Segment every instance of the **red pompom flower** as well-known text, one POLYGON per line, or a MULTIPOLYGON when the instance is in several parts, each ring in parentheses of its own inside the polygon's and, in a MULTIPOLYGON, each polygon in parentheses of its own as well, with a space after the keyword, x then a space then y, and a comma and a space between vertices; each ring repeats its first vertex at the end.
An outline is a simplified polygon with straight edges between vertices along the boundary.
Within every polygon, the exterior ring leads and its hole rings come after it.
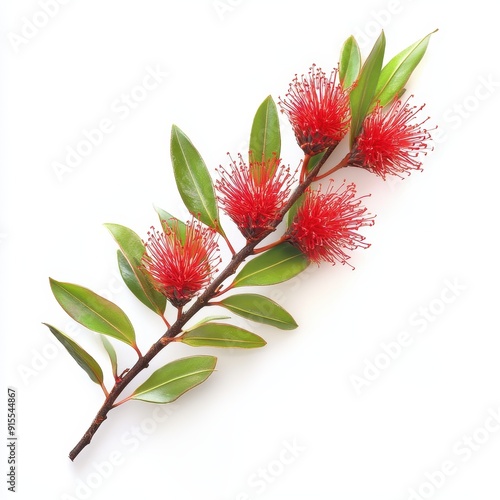
POLYGON ((374 225, 373 217, 365 216, 366 208, 361 205, 362 197, 356 198, 355 184, 342 185, 334 191, 332 182, 324 194, 319 190, 308 189, 302 204, 298 209, 288 232, 289 241, 300 249, 312 262, 326 261, 334 264, 338 262, 345 264, 349 257, 344 250, 353 250, 359 247, 367 249, 370 245, 364 242, 364 237, 357 232, 360 227, 374 225))
POLYGON ((349 127, 350 121, 349 94, 337 80, 338 69, 334 69, 328 78, 322 70, 313 65, 307 77, 303 75, 301 80, 296 76, 290 85, 289 90, 284 100, 279 100, 280 110, 286 114, 293 128, 298 144, 307 155, 315 155, 330 147, 335 147, 345 135, 349 127))
POLYGON ((216 241, 217 233, 194 219, 183 227, 175 220, 170 228, 166 223, 162 231, 155 231, 153 227, 148 234, 148 240, 145 245, 146 249, 143 259, 144 268, 156 289, 165 296, 176 308, 184 305, 211 282, 215 266, 220 262, 216 254, 218 247, 216 241))
POLYGON ((418 123, 417 114, 425 107, 410 106, 408 98, 403 104, 399 99, 395 101, 385 113, 381 106, 377 106, 372 113, 365 118, 361 133, 357 138, 354 152, 351 158, 351 165, 365 168, 385 179, 386 175, 396 175, 400 177, 404 173, 410 174, 412 170, 417 170, 421 169, 421 163, 418 159, 419 154, 426 154, 426 150, 430 149, 428 143, 430 139, 429 131, 422 127, 429 117, 418 123))
POLYGON ((274 157, 266 161, 252 162, 247 166, 241 155, 239 155, 239 163, 233 160, 230 171, 220 167, 219 172, 221 177, 216 183, 216 188, 219 193, 219 201, 222 208, 238 227, 242 234, 249 240, 257 238, 265 231, 271 228, 271 224, 276 222, 280 211, 285 204, 289 196, 293 178, 288 169, 280 164, 280 160, 274 157))

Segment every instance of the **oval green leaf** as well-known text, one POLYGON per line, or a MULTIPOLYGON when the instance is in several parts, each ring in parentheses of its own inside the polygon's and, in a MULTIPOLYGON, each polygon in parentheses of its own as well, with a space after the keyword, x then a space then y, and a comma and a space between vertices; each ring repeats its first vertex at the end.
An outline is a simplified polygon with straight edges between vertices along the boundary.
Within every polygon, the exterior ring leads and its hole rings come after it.
POLYGON ((378 101, 382 107, 387 105, 396 97, 400 97, 401 91, 410 77, 412 73, 423 57, 426 51, 431 35, 437 31, 437 29, 420 40, 416 42, 392 58, 382 70, 380 75, 372 105, 375 105, 378 101))
POLYGON ((276 105, 272 97, 268 96, 259 107, 255 115, 252 126, 250 138, 250 162, 262 162, 270 160, 274 157, 279 158, 281 146, 281 141, 279 117, 276 105))
POLYGON ((242 348, 258 348, 266 345, 265 340, 253 333, 239 327, 222 323, 207 323, 190 330, 179 337, 179 341, 191 346, 198 347, 202 346, 207 347, 242 348))
POLYGON ((134 329, 130 321, 124 312, 115 304, 92 291, 79 285, 67 283, 59 282, 50 278, 50 285, 53 293, 56 299, 61 306, 73 319, 89 329, 96 332, 113 337, 135 348, 136 346, 134 329))
POLYGON ((171 156, 175 179, 181 197, 188 210, 197 218, 207 225, 221 232, 218 219, 218 211, 213 183, 207 168, 200 154, 189 139, 175 124, 172 128, 171 139, 171 156))
POLYGON ((212 356, 204 356, 194 356, 180 359, 172 362, 155 371, 146 381, 135 390, 130 399, 132 399, 161 404, 173 402, 186 392, 205 381, 214 371, 217 359, 212 356))
POLYGON ((145 252, 145 247, 141 239, 133 230, 121 225, 108 223, 104 225, 111 233, 120 248, 118 252, 118 264, 121 275, 125 283, 130 290, 141 302, 158 315, 163 316, 166 305, 166 298, 154 288, 152 284, 142 270, 142 258, 145 252))
POLYGON ((127 286, 132 293, 144 304, 155 312, 157 312, 152 302, 148 298, 144 290, 146 284, 141 284, 138 277, 139 271, 136 267, 134 270, 121 250, 117 250, 117 257, 118 267, 121 276, 127 286))
POLYGON ((282 282, 292 278, 304 270, 310 264, 305 255, 296 248, 288 243, 282 243, 259 255, 245 265, 236 277, 233 283, 233 287, 270 285, 282 282))
POLYGON ((113 346, 106 336, 102 335, 100 337, 103 345, 110 359, 112 370, 113 377, 116 379, 118 375, 117 372, 117 355, 115 350, 113 346))
POLYGON ((290 314, 283 308, 275 302, 264 296, 257 294, 240 294, 230 296, 218 303, 234 313, 247 319, 257 322, 273 326, 280 329, 287 330, 295 329, 298 325, 290 314))
POLYGON ((104 379, 102 369, 94 358, 89 354, 77 343, 58 329, 48 324, 44 323, 56 338, 65 348, 81 368, 85 371, 92 381, 103 387, 104 379))
POLYGON ((339 64, 339 77, 343 88, 348 89, 357 80, 361 66, 361 55, 359 47, 355 38, 351 35, 344 43, 341 52, 339 64))
POLYGON ((361 129, 364 120, 370 108, 377 86, 381 70, 385 49, 385 36, 383 31, 375 43, 361 70, 357 84, 350 94, 351 116, 350 146, 353 145, 357 136, 361 129))

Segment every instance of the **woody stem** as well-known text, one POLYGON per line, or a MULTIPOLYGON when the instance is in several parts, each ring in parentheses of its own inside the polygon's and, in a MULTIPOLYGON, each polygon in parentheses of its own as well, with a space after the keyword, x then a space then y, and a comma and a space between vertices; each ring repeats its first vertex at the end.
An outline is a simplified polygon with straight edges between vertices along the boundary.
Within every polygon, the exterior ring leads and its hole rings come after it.
POLYGON ((118 379, 93 420, 90 426, 76 445, 69 454, 69 459, 74 460, 89 443, 103 422, 107 419, 107 415, 114 406, 118 397, 139 373, 146 369, 153 358, 181 332, 184 326, 199 310, 208 305, 210 300, 217 295, 221 286, 226 279, 236 273, 237 269, 249 256, 253 255, 256 246, 276 229, 288 211, 312 182, 321 168, 335 148, 329 148, 321 160, 307 175, 292 193, 286 204, 280 211, 275 221, 255 240, 250 241, 239 251, 233 255, 231 260, 224 270, 219 274, 195 301, 187 311, 183 312, 179 310, 178 318, 168 329, 132 367, 123 377, 118 379))

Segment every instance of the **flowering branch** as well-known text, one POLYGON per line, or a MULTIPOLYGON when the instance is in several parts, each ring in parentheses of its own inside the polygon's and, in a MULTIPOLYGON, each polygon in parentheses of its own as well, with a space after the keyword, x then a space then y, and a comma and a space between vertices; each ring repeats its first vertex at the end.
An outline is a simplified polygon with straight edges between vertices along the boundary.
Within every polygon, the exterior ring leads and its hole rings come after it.
POLYGON ((294 78, 285 97, 278 102, 282 113, 286 114, 304 156, 296 175, 280 159, 281 137, 277 107, 270 95, 259 107, 252 125, 248 161, 239 154, 236 161, 230 157, 230 166, 217 169, 219 176, 214 184, 200 154, 187 136, 176 126, 172 126, 171 157, 175 180, 183 202, 194 218, 186 224, 158 207, 161 230, 151 229, 145 242, 132 230, 117 224, 105 224, 118 244, 118 267, 128 288, 144 305, 161 318, 167 329, 144 355, 138 347, 134 328, 124 311, 115 304, 82 286, 49 279, 52 292, 63 309, 75 320, 90 330, 102 334, 103 345, 110 359, 114 384, 110 391, 106 388, 102 369, 94 358, 73 340, 52 325, 46 325, 89 377, 103 389, 105 399, 90 426, 68 456, 73 461, 91 441, 111 410, 132 399, 159 404, 169 403, 206 380, 214 370, 217 360, 214 356, 200 355, 177 359, 156 370, 127 396, 118 400, 121 394, 166 346, 175 341, 195 347, 256 348, 267 344, 264 339, 252 332, 220 320, 228 317, 208 317, 191 326, 187 323, 204 307, 216 305, 254 322, 289 330, 298 326, 292 316, 277 303, 258 293, 239 293, 240 287, 271 285, 285 281, 297 275, 313 262, 347 263, 351 250, 370 247, 358 229, 374 224, 374 217, 367 214, 362 202, 369 195, 357 196, 354 183, 335 185, 331 176, 340 169, 350 166, 362 168, 384 179, 389 175, 401 176, 420 169, 419 155, 429 152, 430 133, 416 116, 423 109, 398 100, 403 87, 425 52, 430 34, 398 54, 384 66, 385 37, 382 33, 363 64, 356 41, 350 36, 341 50, 339 67, 332 70, 329 76, 313 64, 307 76, 294 78), (132 367, 119 372, 116 352, 107 337, 123 342, 136 351, 138 359, 132 367), (247 242, 237 251, 220 224, 219 208, 223 210, 241 232, 247 242), (332 153, 349 132, 350 151, 334 167, 320 172, 332 153), (218 238, 224 240, 233 256, 221 271, 218 238), (285 232, 273 241, 260 246, 283 222, 287 218, 285 232), (312 183, 330 177, 329 185, 315 188, 312 183), (169 320, 165 311, 168 304, 175 309, 176 316, 169 320))

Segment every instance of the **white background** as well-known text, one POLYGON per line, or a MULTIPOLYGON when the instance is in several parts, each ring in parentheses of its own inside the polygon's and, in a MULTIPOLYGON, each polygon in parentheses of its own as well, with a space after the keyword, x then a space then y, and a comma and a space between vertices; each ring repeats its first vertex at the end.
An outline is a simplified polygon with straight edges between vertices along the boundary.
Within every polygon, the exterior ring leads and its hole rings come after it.
MULTIPOLYGON (((4 407, 8 385, 18 391, 18 456, 17 499, 174 498, 178 500, 311 499, 382 500, 499 498, 500 425, 493 420, 500 407, 497 216, 499 82, 497 16, 491 1, 479 0, 462 9, 459 4, 403 0, 358 2, 233 0, 161 1, 95 0, 56 2, 49 19, 41 13, 43 1, 2 1, 0 46, 2 83, 1 120, 1 324, 4 407), (132 319, 143 350, 162 334, 162 322, 135 300, 116 276, 116 246, 102 223, 126 224, 143 237, 156 219, 153 204, 187 219, 174 183, 169 156, 170 128, 174 122, 185 131, 199 149, 211 171, 227 161, 226 152, 245 153, 253 114, 266 95, 283 96, 294 74, 306 72, 313 61, 328 71, 337 63, 341 43, 351 34, 357 36, 365 57, 381 28, 385 28, 388 58, 436 28, 427 53, 408 86, 438 129, 435 150, 424 161, 424 171, 402 181, 384 181, 360 170, 342 170, 336 180, 355 181, 371 213, 377 214, 375 226, 364 231, 372 247, 352 254, 353 271, 347 266, 312 268, 295 281, 261 290, 289 309, 301 327, 288 333, 257 326, 255 330, 269 341, 264 349, 244 353, 174 346, 161 353, 152 368, 185 354, 217 353, 218 370, 208 381, 167 408, 132 401, 111 413, 88 448, 72 464, 66 455, 92 421, 103 395, 41 324, 48 321, 74 337, 109 371, 105 355, 94 334, 76 326, 57 305, 48 287, 48 277, 84 285, 116 301, 132 319), (80 163, 61 175, 53 168, 105 119, 111 129, 80 163), (149 70, 157 70, 158 86, 146 91, 137 90, 149 70), (121 100, 133 91, 142 100, 132 108, 121 100), (394 361, 384 354, 383 345, 392 346, 394 361), (403 337, 409 342, 398 350, 393 343, 403 337)), ((284 120, 282 159, 295 167, 301 154, 284 120)), ((134 361, 133 353, 120 348, 122 370, 134 361)), ((7 448, 3 446, 0 470, 7 471, 7 448)), ((241 241, 235 229, 227 229, 233 239, 241 241)), ((5 408, 1 434, 5 436, 5 408)))

